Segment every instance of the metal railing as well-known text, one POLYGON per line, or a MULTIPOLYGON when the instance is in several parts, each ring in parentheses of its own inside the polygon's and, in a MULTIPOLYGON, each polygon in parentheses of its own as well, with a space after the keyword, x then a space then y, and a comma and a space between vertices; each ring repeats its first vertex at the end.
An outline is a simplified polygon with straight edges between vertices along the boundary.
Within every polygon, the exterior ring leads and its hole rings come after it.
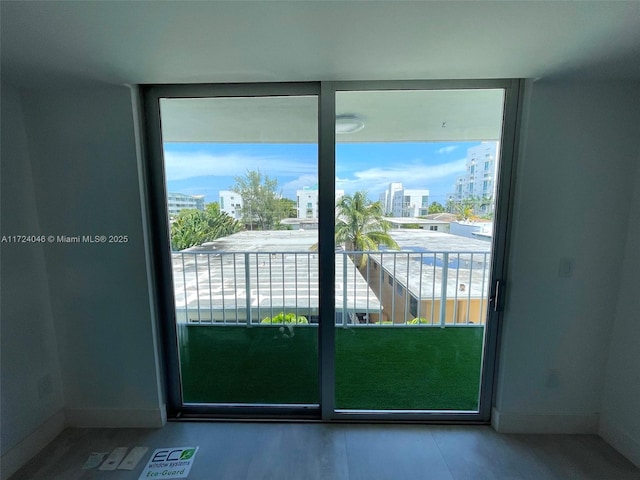
MULTIPOLYGON (((347 326, 442 326, 478 325, 485 323, 488 301, 490 252, 431 252, 383 251, 367 252, 356 251, 335 253, 335 296, 336 324, 347 326)), ((172 254, 176 315, 179 323, 206 325, 263 325, 289 323, 308 326, 318 323, 318 257, 316 252, 275 252, 180 252, 172 254)))

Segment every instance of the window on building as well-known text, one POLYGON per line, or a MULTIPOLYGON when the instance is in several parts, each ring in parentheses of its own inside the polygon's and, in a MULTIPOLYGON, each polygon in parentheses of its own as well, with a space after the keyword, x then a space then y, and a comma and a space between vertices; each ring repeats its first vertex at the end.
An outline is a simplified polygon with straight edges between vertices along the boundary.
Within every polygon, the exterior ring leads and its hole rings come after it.
POLYGON ((418 314, 418 302, 415 296, 411 295, 409 295, 409 314, 415 318, 418 314))

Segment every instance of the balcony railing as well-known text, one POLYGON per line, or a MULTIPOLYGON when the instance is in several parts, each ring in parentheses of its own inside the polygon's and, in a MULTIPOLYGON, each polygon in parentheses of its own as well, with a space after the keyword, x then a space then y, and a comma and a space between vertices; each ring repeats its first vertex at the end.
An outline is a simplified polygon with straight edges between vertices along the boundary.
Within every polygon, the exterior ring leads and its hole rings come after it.
MULTIPOLYGON (((335 303, 337 324, 355 326, 407 325, 412 326, 452 326, 485 324, 487 306, 490 256, 489 252, 415 252, 378 251, 374 252, 341 252, 335 254, 335 303)), ((309 326, 318 323, 318 261, 316 252, 275 252, 182 252, 172 254, 176 311, 178 323, 209 325, 262 325, 272 322, 282 312, 298 320, 302 316, 309 326)))

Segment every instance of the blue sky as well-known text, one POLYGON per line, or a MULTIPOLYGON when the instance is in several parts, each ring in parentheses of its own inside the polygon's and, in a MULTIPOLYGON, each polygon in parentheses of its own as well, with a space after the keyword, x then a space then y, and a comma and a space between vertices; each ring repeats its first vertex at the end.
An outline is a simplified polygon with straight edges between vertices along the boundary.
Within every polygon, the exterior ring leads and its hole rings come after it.
MULTIPOLYGON (((297 189, 317 184, 317 144, 254 144, 164 143, 167 190, 192 195, 204 194, 206 203, 219 200, 218 194, 219 190, 230 190, 235 183, 234 177, 243 175, 249 170, 259 170, 270 177, 278 179, 278 185, 284 197, 295 199, 297 189)), ((336 188, 349 193, 359 190, 366 190, 372 200, 378 200, 379 194, 385 190, 390 182, 402 182, 405 188, 430 189, 430 201, 446 202, 446 195, 452 192, 456 177, 464 173, 467 149, 481 142, 436 143, 337 143, 336 148, 336 188)))

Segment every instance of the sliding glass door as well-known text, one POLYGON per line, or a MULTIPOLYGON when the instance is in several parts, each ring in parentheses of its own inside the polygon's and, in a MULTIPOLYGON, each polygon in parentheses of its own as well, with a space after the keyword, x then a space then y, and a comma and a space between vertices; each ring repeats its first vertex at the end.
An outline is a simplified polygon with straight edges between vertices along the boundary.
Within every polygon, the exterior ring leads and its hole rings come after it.
POLYGON ((336 92, 336 192, 339 197, 336 212, 336 241, 341 252, 336 255, 336 271, 343 273, 336 283, 335 382, 335 408, 344 414, 364 412, 479 412, 482 370, 491 281, 492 244, 504 109, 504 88, 485 89, 452 89, 344 90, 336 92))
POLYGON ((499 305, 496 286, 503 277, 517 82, 401 82, 164 86, 147 87, 144 96, 149 153, 145 173, 152 215, 151 230, 167 379, 167 393, 171 416, 286 417, 334 419, 370 418, 487 420, 497 345, 499 305))
POLYGON ((170 381, 181 406, 233 414, 241 410, 307 415, 319 409, 318 367, 318 258, 312 247, 318 243, 317 199, 318 185, 318 97, 314 87, 211 89, 206 96, 158 96, 164 193, 160 202, 166 211, 171 283, 165 294, 172 298, 170 329, 175 331, 175 377, 170 381))

